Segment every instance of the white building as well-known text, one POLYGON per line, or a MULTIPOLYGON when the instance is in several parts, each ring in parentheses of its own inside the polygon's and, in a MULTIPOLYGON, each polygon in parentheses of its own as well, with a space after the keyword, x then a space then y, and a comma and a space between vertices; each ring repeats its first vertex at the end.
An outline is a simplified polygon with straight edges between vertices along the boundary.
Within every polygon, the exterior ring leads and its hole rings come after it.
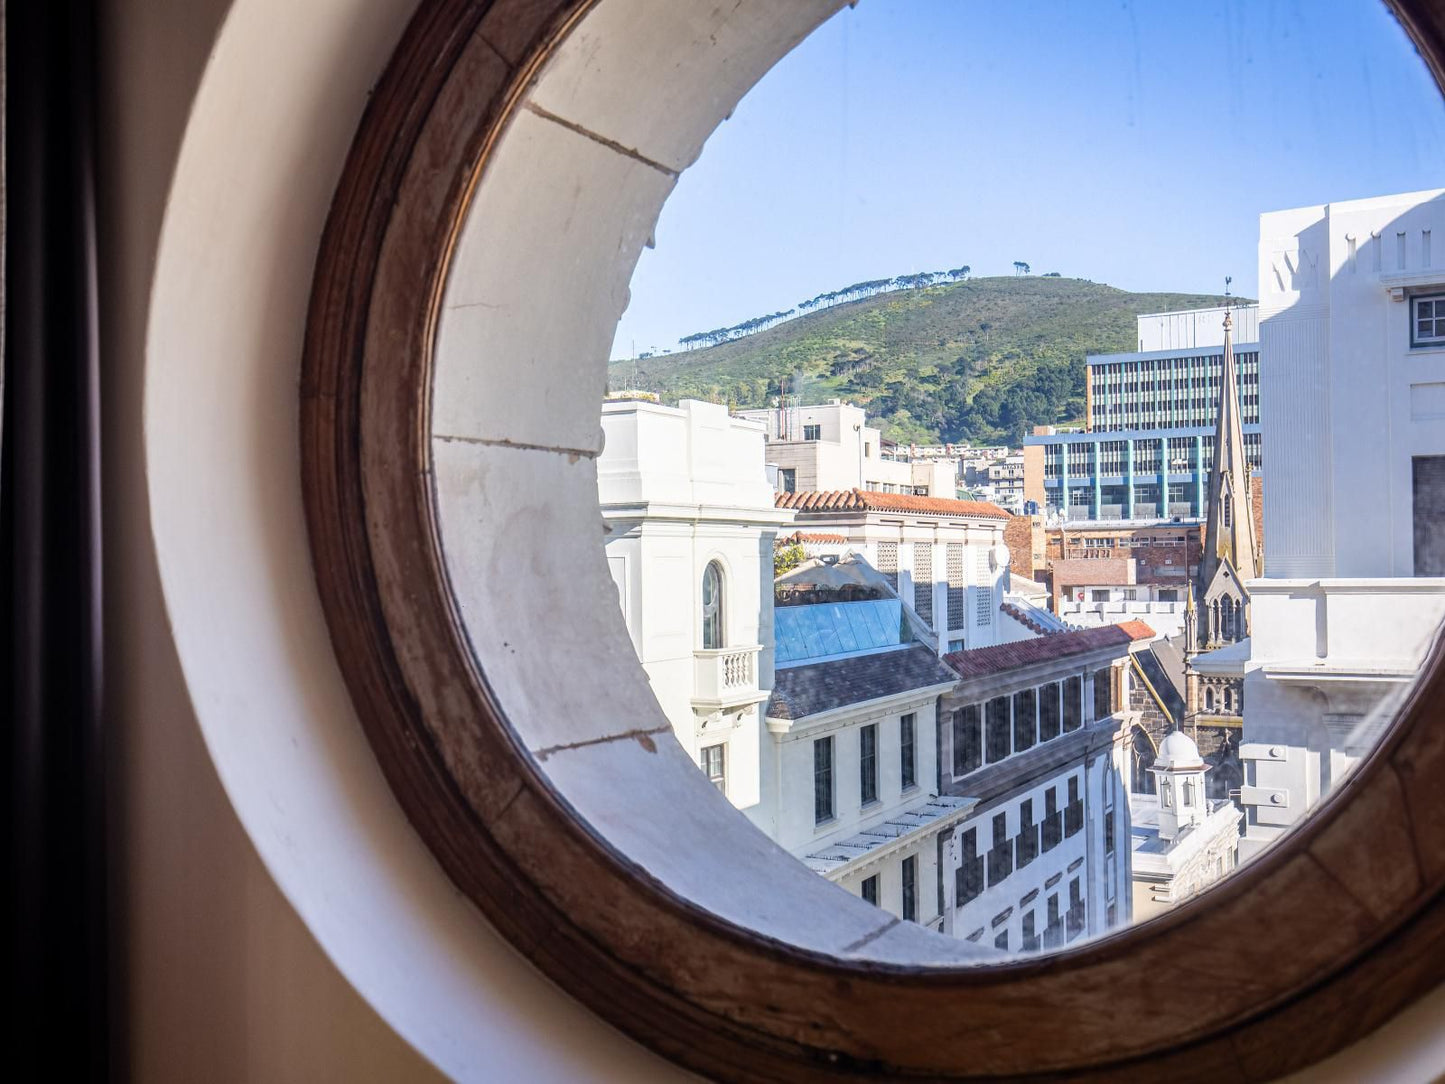
MULTIPOLYGON (((842 604, 774 608, 773 541, 795 514, 777 507, 764 470, 762 429, 716 405, 687 400, 674 409, 649 401, 613 400, 603 405, 605 449, 597 464, 608 560, 635 649, 679 740, 713 781, 765 833, 819 873, 899 916, 939 929, 951 908, 939 892, 937 835, 962 817, 972 803, 936 795, 936 701, 957 677, 939 661, 924 623, 909 615, 880 575, 867 567, 872 599, 842 604), (761 724, 761 702, 768 701, 766 729, 761 724)), ((841 534, 804 537, 843 540, 841 534)))
POLYGON ((973 801, 937 794, 936 715, 938 696, 953 687, 957 676, 940 662, 930 646, 911 639, 900 601, 881 588, 871 600, 776 607, 777 661, 775 684, 766 711, 767 733, 762 765, 764 799, 753 820, 777 842, 824 877, 900 917, 942 932, 951 932, 951 882, 939 874, 940 839, 970 811, 973 801))
POLYGON ((1206 767, 1195 742, 1177 729, 1162 740, 1151 772, 1156 779, 1155 793, 1135 793, 1130 795, 1130 835, 1133 918, 1137 922, 1159 914, 1210 886, 1234 869, 1238 861, 1240 811, 1231 799, 1208 798, 1205 782, 1206 767))
POLYGON ((1025 470, 1024 455, 1020 452, 992 461, 987 468, 987 476, 983 484, 990 492, 989 499, 997 503, 1013 514, 1023 514, 1025 498, 1025 470))
POLYGON ((1233 340, 1238 343, 1258 343, 1259 309, 1258 305, 1243 305, 1226 308, 1222 306, 1140 315, 1136 318, 1139 352, 1171 352, 1220 347, 1223 343, 1223 319, 1227 311, 1234 321, 1233 340))
POLYGON ((1123 585, 1109 584, 1083 586, 1071 585, 1069 591, 1060 598, 1059 616, 1070 625, 1087 628, 1099 627, 1131 620, 1143 620, 1163 636, 1175 636, 1183 630, 1186 603, 1180 599, 1187 591, 1186 586, 1167 586, 1157 583, 1123 585))
POLYGON ((884 439, 879 429, 868 425, 864 409, 836 400, 813 406, 742 410, 736 416, 761 424, 767 434, 767 463, 778 468, 777 487, 781 492, 854 489, 952 498, 956 496, 959 469, 957 457, 914 455, 884 439))
POLYGON ((607 529, 606 554, 633 645, 678 739, 735 806, 749 811, 760 802, 760 706, 772 688, 773 539, 793 514, 777 508, 764 471, 762 428, 729 416, 723 406, 684 400, 676 409, 640 401, 608 401, 601 412, 606 447, 598 461, 599 496, 607 529))
POLYGON ((844 539, 848 549, 864 557, 912 607, 928 626, 938 654, 998 643, 1002 635, 998 614, 1009 557, 1002 535, 1009 515, 993 504, 856 490, 778 493, 778 505, 795 513, 798 530, 844 539))
POLYGON ((1244 669, 1245 832, 1240 855, 1248 858, 1303 816, 1358 758, 1366 736, 1355 734, 1388 694, 1411 683, 1445 606, 1445 432, 1445 193, 1433 191, 1308 207, 1262 215, 1259 255, 1261 377, 1261 421, 1266 442, 1291 447, 1291 454, 1272 458, 1264 491, 1265 577, 1251 582, 1251 638, 1236 664, 1244 669))
POLYGON ((945 853, 945 878, 954 882, 954 935, 1004 950, 1029 952, 1057 947, 1130 921, 1128 833, 1131 715, 1116 695, 1131 649, 1154 635, 1138 622, 1125 626, 1057 633, 1025 641, 952 653, 944 660, 962 676, 943 702, 939 738, 940 793, 977 802, 949 838, 945 853))

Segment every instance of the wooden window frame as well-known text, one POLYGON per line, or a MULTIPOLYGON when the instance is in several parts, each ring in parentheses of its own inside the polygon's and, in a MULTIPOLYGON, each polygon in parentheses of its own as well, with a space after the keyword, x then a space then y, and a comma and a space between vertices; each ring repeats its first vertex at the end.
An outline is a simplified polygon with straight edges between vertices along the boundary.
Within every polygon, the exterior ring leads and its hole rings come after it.
MULTIPOLYGON (((339 663, 380 766, 414 826, 458 887, 518 951, 595 1013, 665 1056, 714 1079, 808 1080, 866 1074, 954 1081, 1047 1076, 1109 1081, 1268 1079, 1299 1069, 1359 1039, 1445 978, 1445 810, 1435 793, 1445 762, 1445 666, 1437 643, 1397 722, 1352 775, 1293 833, 1219 885, 1157 920, 1039 958, 972 967, 906 965, 808 951, 729 923, 673 892, 580 821, 518 739, 473 658, 437 549, 435 497, 428 480, 428 393, 440 297, 455 239, 499 134, 552 50, 591 7, 592 0, 422 0, 373 94, 344 169, 317 259, 300 390, 304 495, 318 587, 339 663), (1269 958, 1247 984, 1238 983, 1237 960, 1266 946, 1269 958), (562 886, 586 892, 588 908, 567 907, 562 886), (1169 996, 1187 976, 1188 1002, 1169 996)), ((1438 80, 1445 74, 1445 1, 1387 0, 1438 80)))
POLYGON ((880 800, 879 728, 877 722, 861 726, 858 731, 859 753, 859 808, 865 808, 878 804, 880 800))
POLYGON ((813 762, 814 824, 821 825, 832 823, 837 817, 836 743, 833 734, 814 739, 812 748, 813 762), (826 766, 820 765, 820 752, 827 749, 826 766), (827 801, 825 810, 820 799, 825 794, 827 801), (821 782, 826 777, 826 786, 821 782))

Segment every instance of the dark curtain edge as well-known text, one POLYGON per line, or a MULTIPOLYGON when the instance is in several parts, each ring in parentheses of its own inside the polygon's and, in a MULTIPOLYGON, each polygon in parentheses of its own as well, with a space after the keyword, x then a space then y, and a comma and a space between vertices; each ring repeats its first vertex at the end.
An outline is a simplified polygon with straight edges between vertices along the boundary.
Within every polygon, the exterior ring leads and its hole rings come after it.
POLYGON ((5 849, 7 940, 5 967, 11 989, 9 1076, 13 1079, 104 1079, 108 1074, 108 1004, 105 745, 102 726, 99 364, 95 196, 94 10, 92 0, 51 0, 38 4, 4 4, 4 121, 3 382, 0 386, 0 534, 0 694, 6 719, 7 828, 5 849))

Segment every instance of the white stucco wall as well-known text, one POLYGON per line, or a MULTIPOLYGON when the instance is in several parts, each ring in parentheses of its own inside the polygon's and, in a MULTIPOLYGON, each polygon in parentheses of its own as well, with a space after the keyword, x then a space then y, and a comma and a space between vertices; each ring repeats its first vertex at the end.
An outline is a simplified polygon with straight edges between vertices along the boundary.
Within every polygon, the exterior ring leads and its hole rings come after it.
POLYGON ((764 471, 762 430, 753 423, 730 418, 723 406, 687 400, 675 409, 646 403, 607 403, 603 410, 604 451, 598 459, 598 487, 606 531, 606 557, 633 646, 677 738, 695 764, 704 746, 725 745, 726 796, 739 808, 750 811, 760 803, 760 703, 772 687, 773 647, 772 607, 773 539, 793 514, 774 509, 774 493, 764 471), (753 653, 755 703, 734 710, 702 711, 694 702, 710 690, 699 687, 699 669, 711 656, 703 652, 701 583, 707 566, 715 561, 722 571, 724 645, 753 653))
POLYGON ((1264 496, 1266 576, 1407 576, 1412 575, 1411 456, 1445 454, 1445 411, 1431 406, 1438 389, 1445 388, 1445 350, 1410 348, 1409 300, 1393 301, 1387 288, 1402 276, 1445 285, 1445 254, 1425 252, 1424 234, 1445 239, 1445 197, 1437 190, 1262 214, 1259 249, 1261 375, 1260 406, 1264 440, 1288 444, 1290 454, 1271 456, 1264 496))
POLYGON ((934 791, 936 777, 935 692, 923 696, 896 698, 874 705, 863 704, 788 724, 774 721, 765 745, 771 747, 782 794, 791 798, 779 805, 774 839, 799 858, 832 841, 856 834, 864 824, 884 820, 923 800, 934 791), (823 825, 815 825, 813 799, 813 741, 831 735, 834 743, 835 819, 823 825), (879 789, 878 802, 862 808, 860 800, 860 727, 871 724, 878 725, 879 789), (901 786, 900 716, 910 712, 916 715, 915 745, 917 758, 916 785, 905 792, 901 786))

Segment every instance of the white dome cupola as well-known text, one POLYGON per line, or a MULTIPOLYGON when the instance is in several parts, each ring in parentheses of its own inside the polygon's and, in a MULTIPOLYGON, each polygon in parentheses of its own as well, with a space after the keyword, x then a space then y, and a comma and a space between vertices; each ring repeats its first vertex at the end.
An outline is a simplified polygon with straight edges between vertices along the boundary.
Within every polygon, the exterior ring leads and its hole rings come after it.
POLYGON ((1173 840, 1187 827, 1203 822, 1208 812, 1204 786, 1205 765, 1195 742, 1182 731, 1177 730, 1170 733, 1160 745, 1154 765, 1150 770, 1156 775, 1159 800, 1159 833, 1162 840, 1173 840))

